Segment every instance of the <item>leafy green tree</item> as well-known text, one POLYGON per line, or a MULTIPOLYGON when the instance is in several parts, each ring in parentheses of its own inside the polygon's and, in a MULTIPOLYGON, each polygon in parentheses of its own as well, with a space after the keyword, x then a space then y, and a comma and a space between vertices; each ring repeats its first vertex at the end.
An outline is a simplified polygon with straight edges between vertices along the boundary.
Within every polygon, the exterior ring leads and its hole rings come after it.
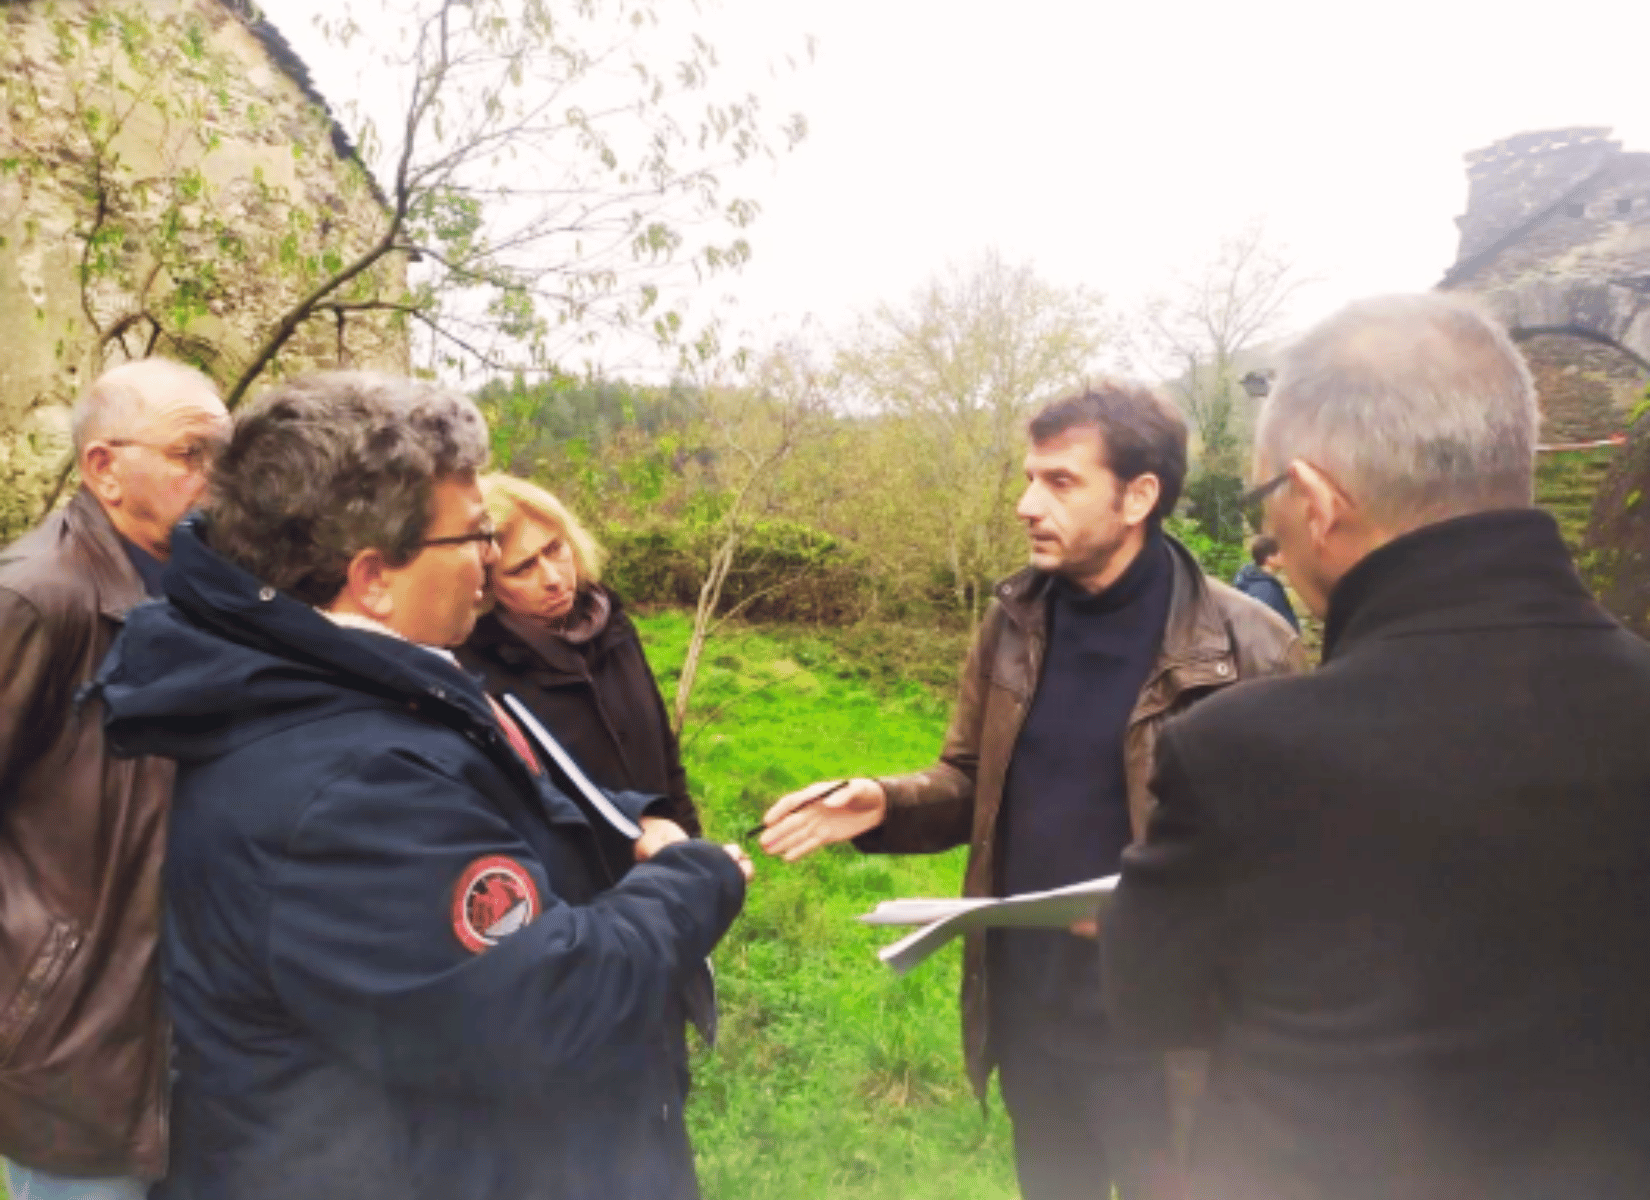
POLYGON ((577 376, 551 372, 530 383, 519 373, 509 381, 491 380, 475 396, 490 422, 495 466, 518 474, 556 476, 558 488, 591 491, 590 499, 614 500, 588 472, 606 467, 625 476, 640 472, 637 502, 655 506, 663 497, 662 473, 680 470, 684 435, 703 415, 703 396, 696 387, 679 379, 664 387, 636 384, 621 379, 577 376), (630 463, 639 444, 648 447, 646 464, 630 463))
MULTIPOLYGON (((743 231, 758 214, 754 200, 727 192, 725 175, 801 140, 806 124, 797 114, 770 123, 754 93, 731 94, 716 87, 717 54, 695 26, 695 10, 661 0, 344 0, 322 30, 403 87, 404 102, 390 121, 364 105, 352 106, 364 152, 385 180, 389 217, 384 236, 294 307, 293 324, 326 307, 334 289, 388 255, 416 263, 409 297, 365 302, 362 307, 385 305, 419 327, 432 369, 550 370, 577 344, 625 331, 672 343, 684 336, 684 317, 670 298, 671 285, 742 264, 751 253, 743 231)), ((691 349, 707 355, 715 342, 701 339, 691 349)))
POLYGON ((785 467, 798 447, 817 435, 827 421, 834 391, 831 380, 800 343, 781 343, 755 361, 750 379, 738 387, 706 389, 706 418, 725 453, 726 477, 695 607, 693 626, 673 705, 673 725, 679 734, 685 724, 704 647, 718 629, 762 594, 752 593, 726 613, 721 611, 722 595, 740 548, 783 484, 785 467))
POLYGON ((795 143, 806 131, 800 116, 769 121, 756 97, 719 84, 715 50, 696 29, 697 12, 664 0, 341 0, 323 23, 325 35, 358 56, 379 95, 400 97, 391 117, 383 107, 351 109, 358 159, 338 161, 329 143, 343 144, 321 106, 307 103, 296 123, 278 115, 250 83, 244 58, 222 35, 225 19, 262 20, 251 4, 204 5, 173 0, 46 0, 5 7, 8 31, 45 14, 48 62, 21 35, 0 47, 8 121, 0 151, 0 217, 64 210, 82 297, 79 314, 52 330, 67 377, 91 378, 113 362, 157 352, 199 363, 217 377, 232 407, 263 377, 302 365, 405 358, 409 339, 426 371, 546 374, 583 342, 628 334, 699 358, 714 352, 714 340, 692 338, 676 294, 683 283, 745 262, 755 201, 729 191, 728 176, 795 143))
POLYGON ((1023 558, 1023 547, 1013 514, 1025 448, 1024 423, 1037 404, 1082 384, 1117 340, 1116 328, 1099 298, 1082 289, 1057 287, 1040 279, 1029 265, 1010 265, 992 251, 967 268, 952 267, 932 279, 901 305, 881 304, 862 321, 840 356, 849 392, 888 423, 880 430, 894 451, 882 461, 887 474, 878 483, 900 499, 887 513, 903 523, 905 534, 944 548, 944 568, 957 611, 977 620, 993 580, 1023 558))

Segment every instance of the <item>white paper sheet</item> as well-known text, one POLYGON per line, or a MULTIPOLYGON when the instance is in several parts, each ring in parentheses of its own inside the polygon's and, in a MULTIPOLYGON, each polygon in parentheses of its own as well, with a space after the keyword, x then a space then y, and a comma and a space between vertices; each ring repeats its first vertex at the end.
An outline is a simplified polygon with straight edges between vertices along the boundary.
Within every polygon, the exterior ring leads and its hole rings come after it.
POLYGON ((1112 875, 1051 890, 999 899, 902 899, 882 902, 858 919, 872 925, 920 925, 920 929, 879 950, 879 958, 902 976, 961 933, 993 927, 1043 928, 1067 928, 1076 921, 1097 917, 1109 904, 1119 877, 1112 875))

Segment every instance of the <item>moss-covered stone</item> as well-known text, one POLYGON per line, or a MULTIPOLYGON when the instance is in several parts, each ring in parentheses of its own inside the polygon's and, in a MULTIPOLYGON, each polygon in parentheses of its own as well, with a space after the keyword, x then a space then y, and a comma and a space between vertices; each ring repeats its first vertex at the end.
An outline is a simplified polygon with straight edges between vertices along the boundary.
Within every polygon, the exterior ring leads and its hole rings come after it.
POLYGON ((1604 605, 1638 635, 1650 638, 1650 415, 1643 415, 1633 427, 1626 447, 1620 452, 1598 491, 1578 558, 1584 574, 1604 605))
POLYGON ((1572 552, 1580 554, 1583 550, 1596 499, 1620 451, 1610 449, 1544 454, 1538 459, 1536 474, 1536 502, 1555 517, 1572 552))

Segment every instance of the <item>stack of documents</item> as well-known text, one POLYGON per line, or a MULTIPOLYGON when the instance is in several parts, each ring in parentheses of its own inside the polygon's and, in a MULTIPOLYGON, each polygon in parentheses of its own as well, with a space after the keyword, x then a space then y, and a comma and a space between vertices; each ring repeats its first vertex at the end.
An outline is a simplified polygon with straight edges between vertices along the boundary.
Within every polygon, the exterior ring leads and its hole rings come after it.
POLYGON ((917 925, 921 928, 879 951, 879 958, 899 974, 905 974, 959 934, 992 927, 1067 928, 1076 922, 1098 917, 1110 903, 1119 877, 1113 875, 1043 892, 1027 893, 1006 898, 942 899, 901 899, 882 902, 858 919, 871 925, 917 925))

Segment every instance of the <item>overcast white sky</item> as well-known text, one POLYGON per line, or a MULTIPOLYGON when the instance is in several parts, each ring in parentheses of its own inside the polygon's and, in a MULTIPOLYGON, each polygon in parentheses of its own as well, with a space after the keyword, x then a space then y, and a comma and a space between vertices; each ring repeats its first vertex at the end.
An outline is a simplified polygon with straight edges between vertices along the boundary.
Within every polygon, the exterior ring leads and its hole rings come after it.
MULTIPOLYGON (((1127 305, 1255 214, 1323 282, 1301 298, 1298 317, 1305 322, 1358 295, 1429 288, 1455 257, 1455 216, 1465 208, 1464 153, 1516 132, 1578 124, 1611 125, 1628 150, 1650 151, 1650 1, 1606 0, 1571 5, 1523 0, 1390 0, 1352 5, 1331 0, 1015 0, 723 0, 712 34, 730 73, 745 73, 773 111, 803 110, 812 132, 798 151, 741 185, 764 206, 751 234, 755 261, 727 287, 746 326, 813 316, 834 329, 877 300, 901 298, 942 266, 995 246, 1056 282, 1084 284, 1127 305), (790 80, 771 80, 763 64, 810 33, 818 39, 815 63, 790 80)), ((324 91, 341 101, 356 87, 341 64, 313 41, 308 18, 325 0, 280 0, 267 10, 310 62, 324 91)))

